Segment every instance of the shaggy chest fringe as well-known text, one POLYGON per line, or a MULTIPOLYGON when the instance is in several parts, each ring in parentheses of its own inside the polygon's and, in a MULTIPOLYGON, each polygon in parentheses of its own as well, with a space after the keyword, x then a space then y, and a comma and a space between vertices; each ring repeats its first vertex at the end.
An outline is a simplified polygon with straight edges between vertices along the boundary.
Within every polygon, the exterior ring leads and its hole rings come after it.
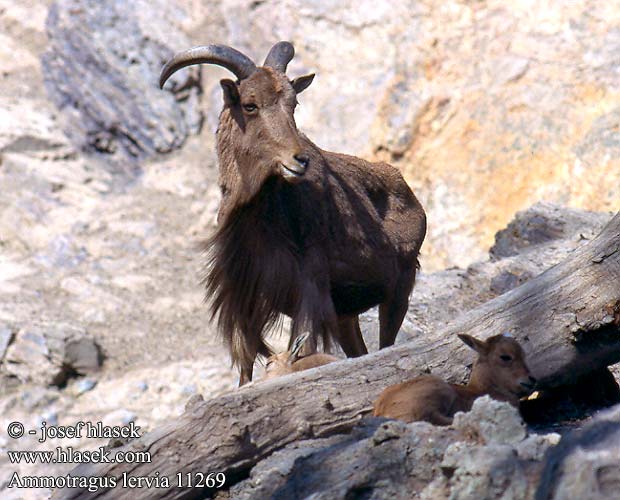
POLYGON ((277 322, 282 313, 294 318, 300 304, 301 278, 300 262, 303 250, 302 242, 307 228, 301 227, 291 220, 290 203, 287 213, 281 205, 287 201, 273 195, 252 206, 245 208, 230 216, 205 245, 207 260, 205 279, 206 294, 211 306, 212 318, 217 317, 220 332, 232 351, 240 350, 241 337, 257 339, 259 354, 270 355, 268 347, 262 341, 263 332, 277 322))

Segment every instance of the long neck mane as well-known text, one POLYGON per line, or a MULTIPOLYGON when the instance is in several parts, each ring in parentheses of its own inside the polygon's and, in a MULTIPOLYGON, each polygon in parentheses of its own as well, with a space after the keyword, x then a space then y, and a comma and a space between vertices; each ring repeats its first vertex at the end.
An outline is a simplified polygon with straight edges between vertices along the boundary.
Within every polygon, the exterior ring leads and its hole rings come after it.
MULTIPOLYGON (((274 175, 267 176, 254 196, 248 199, 239 179, 239 173, 234 171, 232 152, 223 146, 218 148, 223 199, 218 219, 218 228, 210 239, 204 243, 208 258, 204 282, 213 317, 217 316, 219 329, 230 350, 234 364, 242 364, 246 360, 253 360, 255 352, 268 357, 272 352, 263 340, 263 332, 279 320, 281 312, 294 317, 300 304, 301 284, 300 258, 316 231, 316 219, 303 214, 310 208, 304 195, 311 187, 292 186, 274 175)), ((218 133, 218 143, 225 140, 231 124, 222 119, 218 133)))

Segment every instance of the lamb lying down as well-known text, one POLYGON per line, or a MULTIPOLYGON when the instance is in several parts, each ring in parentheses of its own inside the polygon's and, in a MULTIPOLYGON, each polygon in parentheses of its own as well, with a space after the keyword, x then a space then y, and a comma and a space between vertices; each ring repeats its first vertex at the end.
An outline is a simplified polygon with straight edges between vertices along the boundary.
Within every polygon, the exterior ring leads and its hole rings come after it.
POLYGON ((474 364, 469 382, 465 386, 448 383, 433 375, 424 375, 386 388, 380 395, 374 405, 374 415, 402 420, 406 422, 425 421, 438 425, 451 425, 454 414, 459 411, 469 411, 475 399, 486 394, 497 400, 506 401, 517 407, 520 398, 528 396, 534 389, 537 380, 532 377, 525 361, 525 355, 519 343, 513 338, 507 335, 497 335, 482 341, 466 334, 458 334, 459 338, 478 353, 478 358, 474 364))

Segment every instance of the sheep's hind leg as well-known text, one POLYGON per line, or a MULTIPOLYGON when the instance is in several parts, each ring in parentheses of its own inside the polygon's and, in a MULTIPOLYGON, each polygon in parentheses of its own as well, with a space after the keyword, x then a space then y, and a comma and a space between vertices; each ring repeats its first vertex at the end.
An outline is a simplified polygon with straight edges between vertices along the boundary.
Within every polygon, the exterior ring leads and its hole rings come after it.
POLYGON ((358 357, 368 353, 359 325, 359 321, 357 316, 349 316, 345 317, 339 317, 338 322, 339 334, 338 341, 343 350, 348 357, 358 357))
POLYGON ((395 292, 388 301, 382 303, 379 307, 380 337, 380 349, 393 345, 408 309, 409 301, 409 296, 413 287, 414 278, 409 274, 401 277, 397 285, 395 292))

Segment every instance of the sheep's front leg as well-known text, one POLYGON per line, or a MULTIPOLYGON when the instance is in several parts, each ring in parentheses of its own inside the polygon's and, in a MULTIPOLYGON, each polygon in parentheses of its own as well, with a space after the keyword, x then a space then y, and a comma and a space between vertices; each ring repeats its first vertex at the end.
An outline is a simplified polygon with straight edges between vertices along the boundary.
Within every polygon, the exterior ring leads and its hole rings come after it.
POLYGON ((237 360, 240 370, 239 387, 252 381, 253 371, 253 367, 258 354, 267 357, 273 354, 264 340, 262 336, 262 330, 251 326, 246 326, 243 334, 232 343, 232 359, 237 360))
POLYGON ((250 369, 243 367, 245 368, 241 368, 239 380, 239 388, 247 383, 251 382, 252 378, 253 367, 248 368, 250 369))
POLYGON ((289 349, 296 338, 304 332, 309 330, 310 334, 303 351, 306 355, 315 352, 319 335, 322 335, 324 343, 323 350, 334 340, 338 341, 339 331, 338 320, 330 291, 329 280, 324 270, 327 266, 317 254, 306 259, 304 268, 302 272, 302 288, 301 299, 294 317, 291 339, 289 349))

